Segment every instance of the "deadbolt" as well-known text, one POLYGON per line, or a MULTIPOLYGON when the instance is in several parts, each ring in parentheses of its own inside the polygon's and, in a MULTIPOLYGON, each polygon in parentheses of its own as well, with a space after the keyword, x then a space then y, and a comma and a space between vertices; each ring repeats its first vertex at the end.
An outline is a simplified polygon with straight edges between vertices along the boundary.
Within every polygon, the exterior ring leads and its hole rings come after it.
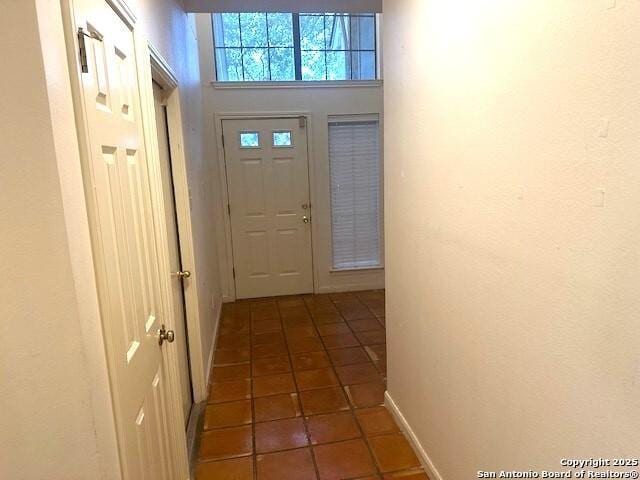
POLYGON ((173 330, 166 330, 164 323, 159 331, 159 343, 160 347, 166 340, 169 343, 173 343, 175 339, 175 334, 173 330))
POLYGON ((310 206, 309 204, 305 203, 301 205, 301 208, 304 210, 308 210, 310 206))

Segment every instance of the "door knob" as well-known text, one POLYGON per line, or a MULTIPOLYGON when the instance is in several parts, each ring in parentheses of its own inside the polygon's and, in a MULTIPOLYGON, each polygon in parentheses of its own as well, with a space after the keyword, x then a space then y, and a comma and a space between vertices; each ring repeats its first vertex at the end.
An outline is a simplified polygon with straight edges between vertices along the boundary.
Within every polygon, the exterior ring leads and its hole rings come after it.
POLYGON ((182 279, 187 278, 188 278, 191 276, 191 272, 187 270, 183 271, 179 271, 174 274, 176 275, 182 279))
POLYGON ((310 223, 310 218, 305 215, 305 216, 302 217, 303 224, 304 223, 310 223))
POLYGON ((166 330, 164 323, 159 331, 159 343, 160 347, 166 340, 169 343, 173 343, 175 339, 175 334, 173 330, 166 330))

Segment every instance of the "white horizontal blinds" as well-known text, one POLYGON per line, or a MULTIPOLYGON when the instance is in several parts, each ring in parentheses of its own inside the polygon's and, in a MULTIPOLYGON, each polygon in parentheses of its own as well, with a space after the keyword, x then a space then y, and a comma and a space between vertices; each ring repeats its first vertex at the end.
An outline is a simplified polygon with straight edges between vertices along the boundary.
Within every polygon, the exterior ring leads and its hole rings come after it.
POLYGON ((380 216, 381 200, 379 137, 379 126, 377 121, 356 121, 352 122, 329 122, 329 151, 331 186, 331 208, 333 265, 334 269, 362 268, 379 266, 381 262, 381 220, 380 216))
POLYGON ((365 13, 382 13, 382 0, 240 0, 183 0, 186 12, 208 13, 221 12, 287 12, 291 13, 320 12, 365 13))

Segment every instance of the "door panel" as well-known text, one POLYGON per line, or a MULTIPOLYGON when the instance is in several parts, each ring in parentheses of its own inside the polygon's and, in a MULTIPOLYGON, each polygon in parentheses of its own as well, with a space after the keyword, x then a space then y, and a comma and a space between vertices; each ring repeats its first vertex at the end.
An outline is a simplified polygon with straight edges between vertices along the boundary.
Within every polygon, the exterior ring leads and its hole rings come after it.
POLYGON ((311 239, 310 223, 304 223, 304 217, 310 217, 309 187, 306 128, 300 126, 299 119, 273 119, 225 120, 223 124, 232 234, 236 289, 236 297, 243 298, 309 293, 313 292, 311 239))
POLYGON ((163 104, 163 91, 155 82, 153 86, 156 123, 158 136, 160 167, 162 178, 163 192, 170 262, 170 272, 164 272, 172 276, 172 296, 175 319, 175 328, 180 376, 180 386, 182 402, 182 409, 184 425, 187 426, 193 402, 189 364, 189 356, 187 342, 187 333, 183 283, 190 281, 177 275, 183 268, 180 256, 180 250, 172 172, 167 123, 166 110, 163 104))
POLYGON ((133 31, 105 0, 75 0, 73 4, 76 25, 91 37, 85 37, 88 73, 80 73, 84 114, 86 122, 86 148, 89 157, 85 159, 84 171, 97 275, 99 295, 119 441, 120 456, 125 479, 170 479, 175 476, 176 458, 170 447, 170 389, 158 336, 162 323, 170 324, 163 316, 159 275, 159 263, 154 221, 154 208, 162 208, 152 202, 150 173, 142 128, 140 92, 133 31))

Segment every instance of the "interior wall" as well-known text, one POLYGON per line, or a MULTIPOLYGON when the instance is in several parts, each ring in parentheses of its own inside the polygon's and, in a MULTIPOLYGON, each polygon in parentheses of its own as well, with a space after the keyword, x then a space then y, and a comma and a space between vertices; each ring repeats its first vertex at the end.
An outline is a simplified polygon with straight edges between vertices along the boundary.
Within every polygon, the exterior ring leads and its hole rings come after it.
POLYGON ((195 269, 197 274, 202 351, 204 356, 203 370, 207 377, 211 365, 217 322, 222 302, 222 292, 219 273, 216 238, 217 230, 213 222, 205 221, 211 217, 219 187, 215 181, 214 166, 206 160, 205 145, 204 102, 201 81, 195 15, 185 13, 178 0, 137 0, 133 6, 149 40, 173 69, 178 79, 182 106, 183 130, 191 206, 195 262, 196 266, 184 265, 186 269, 195 269))
POLYGON ((102 345, 79 158, 62 26, 60 2, 48 0, 9 0, 0 17, 0 55, 5 73, 0 81, 0 138, 3 145, 3 156, 0 165, 0 267, 0 334, 4 340, 0 353, 0 477, 30 480, 102 478, 120 479, 108 382, 102 345))
MULTIPOLYGON (((212 82, 215 78, 211 14, 197 14, 197 21, 204 106, 205 157, 215 169, 216 185, 225 185, 220 173, 220 166, 225 160, 219 155, 217 115, 228 113, 238 114, 311 113, 311 121, 308 128, 311 152, 309 159, 312 181, 311 187, 312 203, 312 233, 315 286, 316 293, 374 288, 382 288, 384 284, 384 269, 332 273, 330 201, 330 182, 328 156, 328 117, 334 115, 379 114, 382 129, 383 98, 381 82, 366 86, 330 87, 297 86, 289 88, 262 86, 251 86, 218 88, 212 82)), ((218 242, 223 289, 226 299, 232 299, 232 282, 231 271, 232 253, 228 247, 224 231, 218 229, 218 242)), ((219 187, 216 191, 215 225, 223 225, 227 207, 223 199, 223 192, 219 187)))
POLYGON ((640 322, 640 217, 635 210, 640 203, 640 32, 637 25, 640 5, 636 0, 601 1, 389 0, 385 1, 385 133, 388 372, 388 391, 443 479, 476 478, 476 470, 515 469, 561 469, 560 458, 626 458, 640 453, 640 322))

